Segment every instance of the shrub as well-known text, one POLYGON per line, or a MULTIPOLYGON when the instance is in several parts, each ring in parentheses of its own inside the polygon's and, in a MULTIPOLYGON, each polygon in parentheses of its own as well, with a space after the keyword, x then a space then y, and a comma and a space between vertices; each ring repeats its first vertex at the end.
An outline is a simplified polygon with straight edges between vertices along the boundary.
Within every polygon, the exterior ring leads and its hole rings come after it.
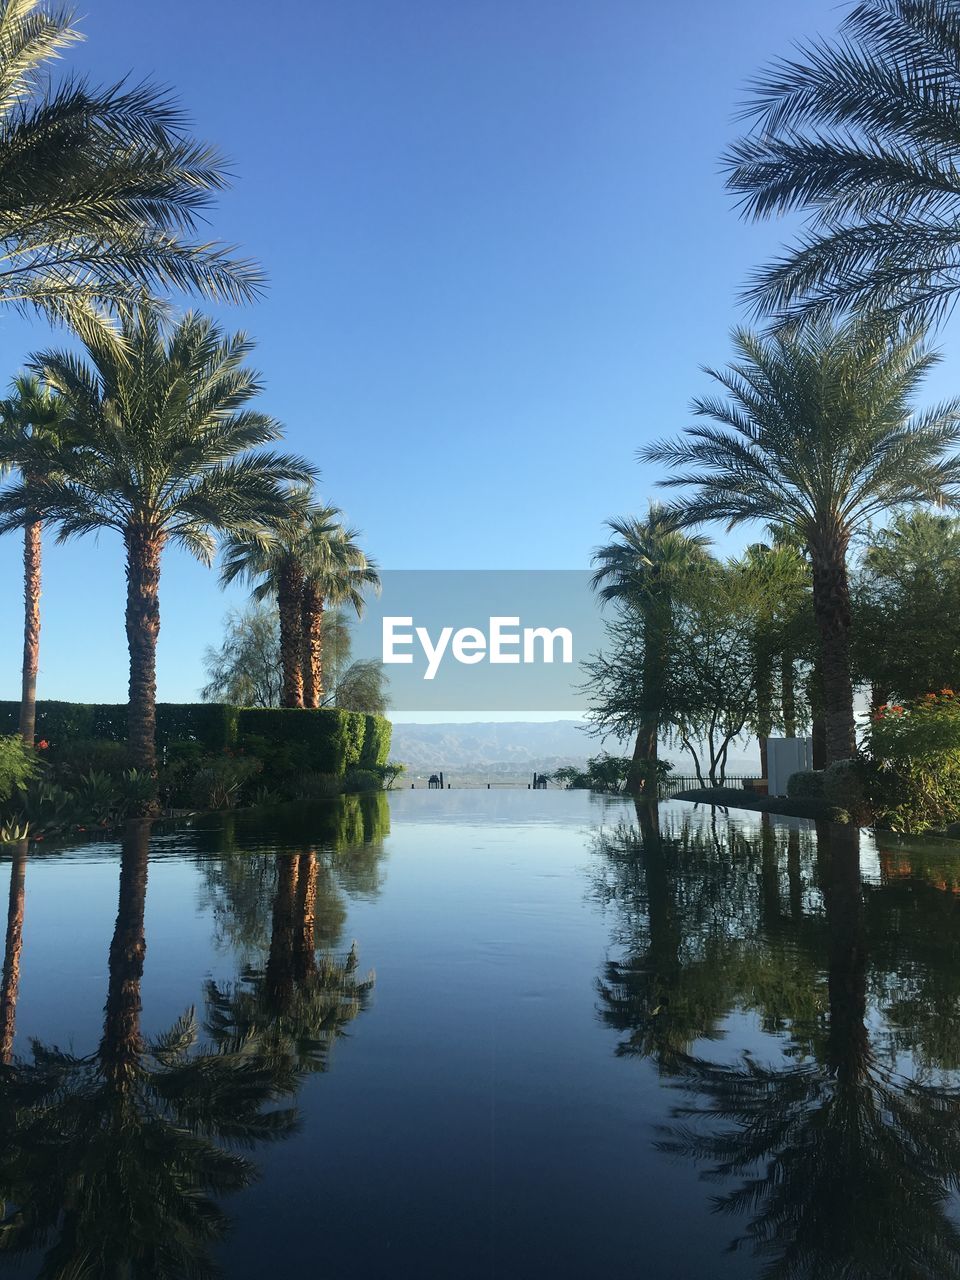
POLYGON ((114 816, 118 805, 119 795, 113 779, 106 773, 90 770, 87 774, 81 775, 72 791, 73 809, 72 817, 74 821, 86 825, 109 825, 114 816))
POLYGON ((143 815, 152 803, 154 798, 153 780, 146 771, 134 769, 127 769, 119 781, 116 813, 119 818, 128 818, 143 815))
POLYGON ((382 775, 376 771, 356 767, 348 769, 343 779, 343 791, 349 794, 381 790, 382 784, 382 775))
POLYGON ((325 799, 335 797, 341 793, 342 785, 342 778, 338 774, 321 772, 313 770, 303 770, 296 774, 293 779, 291 787, 293 798, 300 800, 325 799))
POLYGON ((0 803, 8 801, 17 792, 23 791, 31 780, 37 775, 40 766, 35 752, 24 744, 19 734, 0 738, 0 803))
POLYGON ((58 770, 78 776, 92 771, 120 779, 127 767, 127 755, 125 742, 97 739, 68 739, 49 751, 48 760, 58 770))
POLYGON ((191 790, 192 803, 200 808, 215 810, 232 809, 239 804, 244 787, 260 770, 260 762, 251 757, 243 758, 222 756, 213 759, 195 774, 191 790))
POLYGON ((889 705, 875 712, 869 731, 869 748, 877 769, 876 797, 881 821, 896 831, 917 832, 932 828, 942 828, 960 818, 960 701, 951 689, 946 688, 909 703, 889 705))
POLYGON ((787 798, 818 798, 824 796, 824 771, 801 771, 791 775, 787 784, 787 798))
POLYGON ((847 814, 846 820, 863 825, 872 820, 871 793, 874 789, 872 785, 872 771, 867 761, 860 759, 849 759, 832 762, 823 772, 823 797, 828 805, 847 814))

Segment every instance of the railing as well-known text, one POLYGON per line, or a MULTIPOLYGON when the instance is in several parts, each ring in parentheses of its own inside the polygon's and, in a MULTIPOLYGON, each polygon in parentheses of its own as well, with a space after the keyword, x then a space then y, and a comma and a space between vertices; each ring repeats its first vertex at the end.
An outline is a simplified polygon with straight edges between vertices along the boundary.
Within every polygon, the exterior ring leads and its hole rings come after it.
MULTIPOLYGON (((694 776, 686 776, 670 774, 661 786, 662 794, 667 795, 675 794, 680 791, 705 788, 710 788, 711 784, 707 778, 701 781, 694 776)), ((751 783, 760 781, 759 775, 731 775, 727 774, 722 785, 726 787, 742 788, 745 783, 751 783)))

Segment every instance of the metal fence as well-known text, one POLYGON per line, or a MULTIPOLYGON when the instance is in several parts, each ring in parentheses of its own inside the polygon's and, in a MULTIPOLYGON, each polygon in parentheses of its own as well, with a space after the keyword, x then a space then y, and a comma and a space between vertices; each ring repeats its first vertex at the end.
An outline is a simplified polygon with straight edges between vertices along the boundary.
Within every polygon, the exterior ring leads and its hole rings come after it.
MULTIPOLYGON (((661 790, 664 795, 670 795, 681 791, 693 789, 709 788, 711 785, 708 779, 701 781, 694 776, 685 776, 670 774, 661 786, 661 790)), ((727 775, 722 785, 726 787, 741 788, 747 783, 757 782, 761 780, 758 775, 727 775)))

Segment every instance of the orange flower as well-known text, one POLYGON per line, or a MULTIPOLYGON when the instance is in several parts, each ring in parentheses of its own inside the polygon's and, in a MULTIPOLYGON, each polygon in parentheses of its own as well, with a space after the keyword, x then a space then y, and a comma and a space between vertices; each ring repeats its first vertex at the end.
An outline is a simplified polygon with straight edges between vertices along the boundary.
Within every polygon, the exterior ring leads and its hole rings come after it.
POLYGON ((890 709, 894 714, 901 715, 904 713, 905 708, 901 705, 897 704, 898 705, 892 705, 890 709))
POLYGON ((954 697, 954 692, 950 687, 945 687, 940 691, 943 696, 948 697, 954 697))
POLYGON ((930 692, 925 695, 925 700, 929 702, 936 701, 937 696, 934 692, 930 692))

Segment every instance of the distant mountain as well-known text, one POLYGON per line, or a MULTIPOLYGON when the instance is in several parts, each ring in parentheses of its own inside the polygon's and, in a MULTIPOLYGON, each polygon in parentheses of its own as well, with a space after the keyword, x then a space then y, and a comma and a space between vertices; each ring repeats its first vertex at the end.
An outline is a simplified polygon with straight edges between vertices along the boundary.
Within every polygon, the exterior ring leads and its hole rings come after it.
POLYGON ((580 721, 543 722, 394 724, 391 757, 404 763, 410 773, 488 770, 492 774, 546 771, 564 764, 582 765, 599 750, 597 739, 589 737, 580 721))
MULTIPOLYGON (((411 776, 428 775, 436 771, 474 778, 523 777, 534 771, 549 772, 563 765, 584 766, 588 758, 606 750, 613 754, 629 754, 629 746, 620 746, 612 739, 603 743, 588 733, 582 721, 562 720, 547 722, 486 722, 429 724, 401 723, 394 725, 390 758, 404 762, 411 776)), ((744 754, 731 753, 727 769, 730 774, 756 774, 758 762, 748 746, 744 754)), ((683 753, 662 749, 663 758, 671 760, 679 774, 692 772, 690 757, 683 753)))

